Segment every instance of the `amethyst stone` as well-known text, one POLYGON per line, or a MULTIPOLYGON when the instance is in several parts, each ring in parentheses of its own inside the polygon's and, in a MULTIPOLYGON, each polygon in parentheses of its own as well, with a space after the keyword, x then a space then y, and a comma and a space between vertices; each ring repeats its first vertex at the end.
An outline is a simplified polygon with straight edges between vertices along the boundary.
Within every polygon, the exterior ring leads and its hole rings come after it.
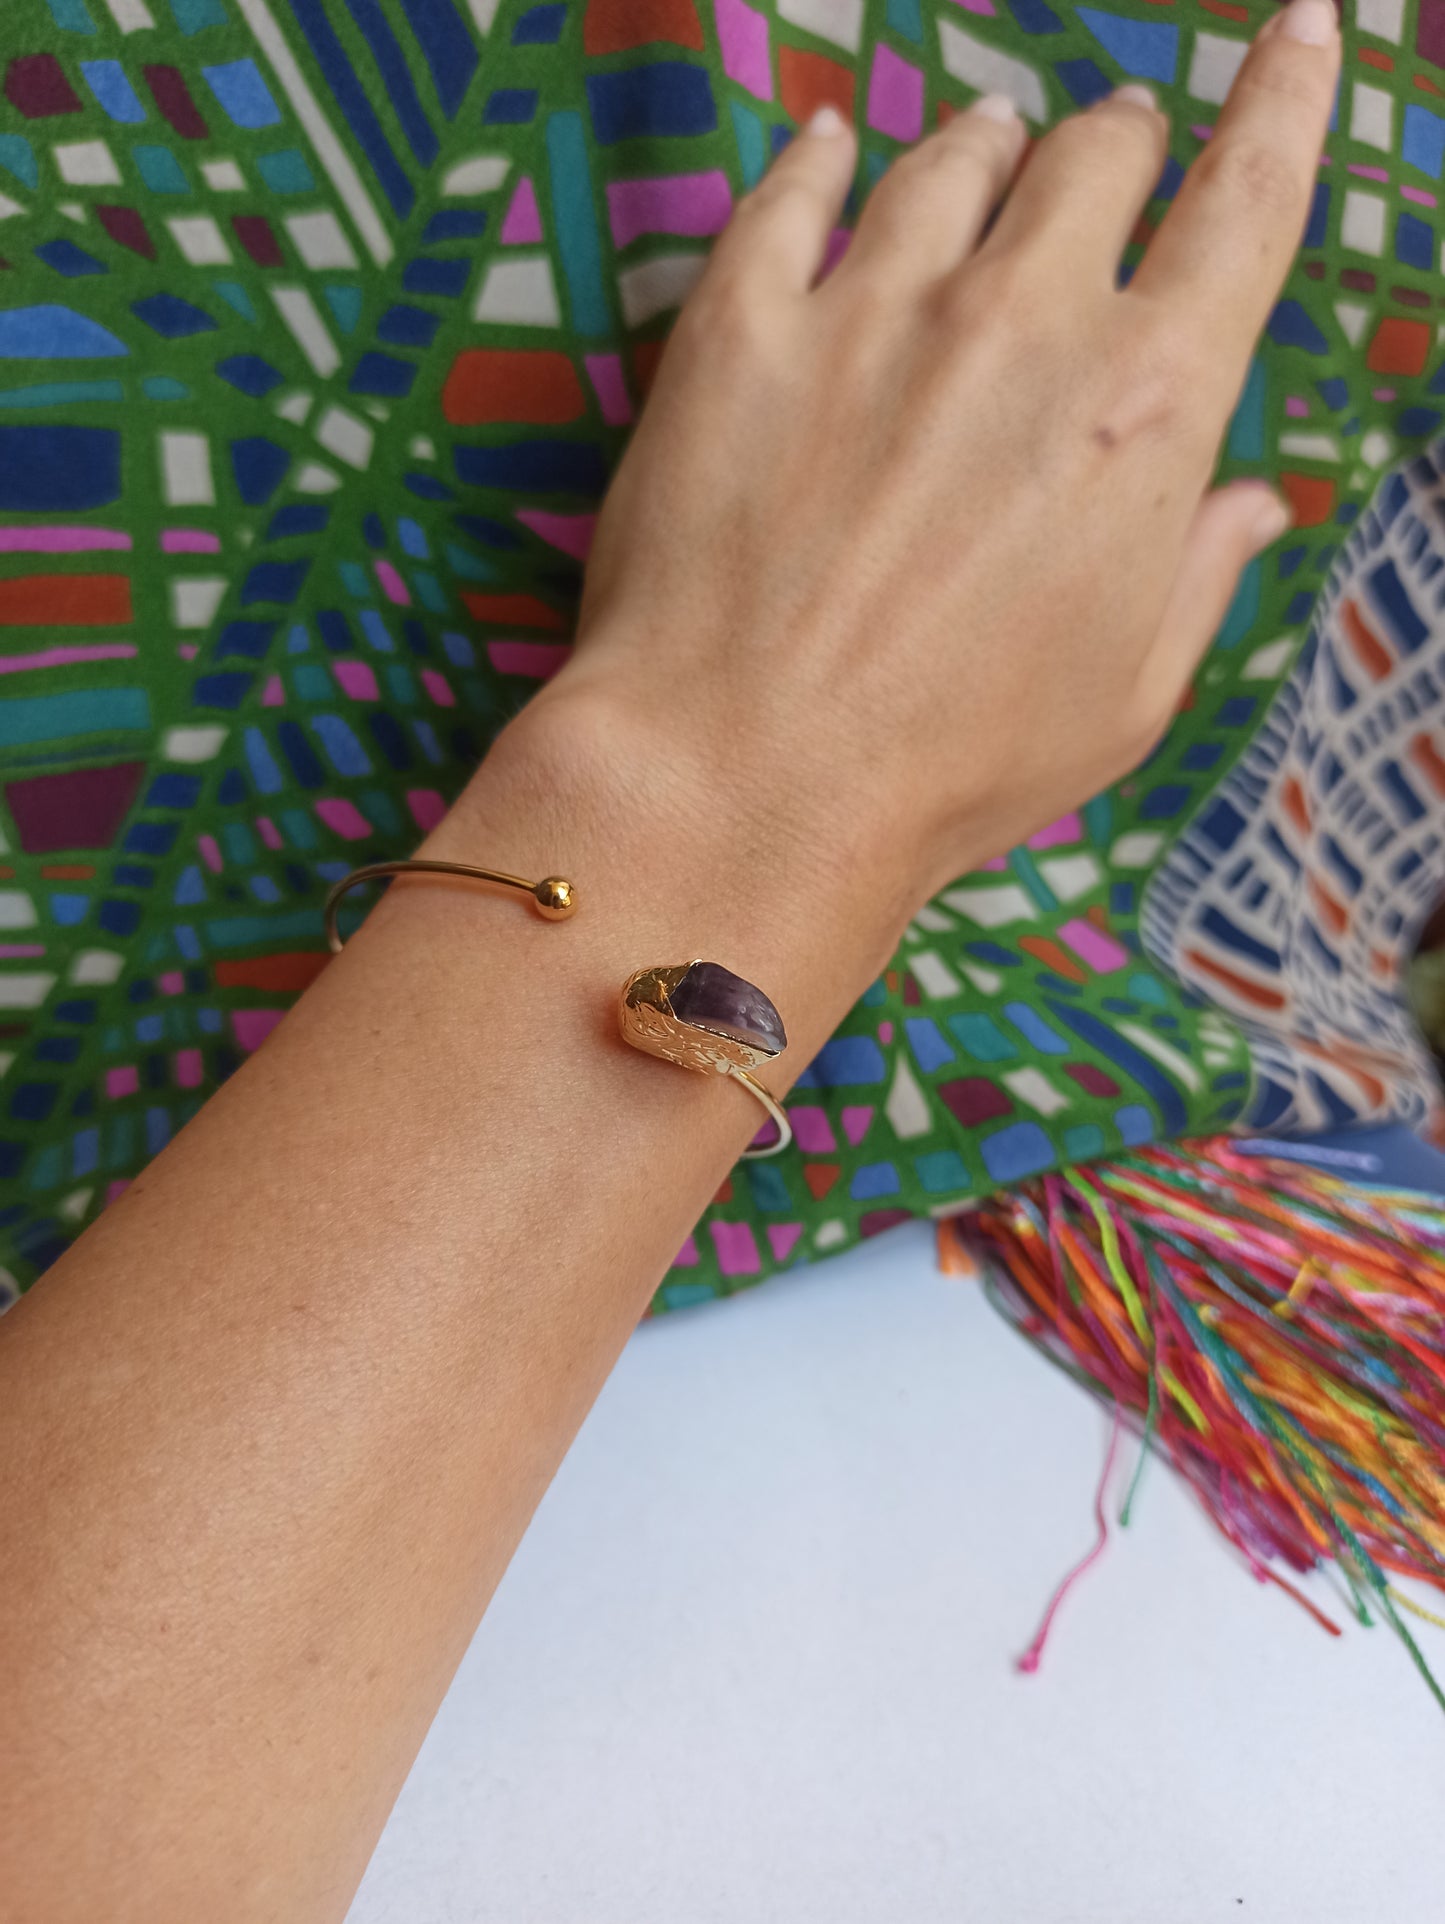
POLYGON ((758 988, 719 965, 708 962, 695 962, 668 997, 674 1016, 690 1026, 727 1037, 776 1056, 786 1047, 786 1037, 780 1015, 769 999, 758 988))

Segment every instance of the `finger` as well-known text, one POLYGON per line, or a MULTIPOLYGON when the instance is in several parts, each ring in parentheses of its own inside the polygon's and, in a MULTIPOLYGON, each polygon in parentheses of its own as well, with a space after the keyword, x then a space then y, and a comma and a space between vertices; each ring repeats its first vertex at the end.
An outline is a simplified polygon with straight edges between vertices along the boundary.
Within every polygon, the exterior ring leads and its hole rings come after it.
POLYGON ((820 107, 797 136, 787 146, 756 188, 741 200, 713 250, 706 276, 735 275, 762 291, 807 293, 822 267, 830 235, 840 217, 853 175, 857 147, 852 130, 835 107, 820 107))
POLYGON ((894 163, 871 194, 835 282, 843 286, 861 274, 885 276, 900 289, 915 288, 950 272, 972 251, 1014 173, 1028 140, 1015 104, 1000 94, 982 97, 894 163))
POLYGON ((1266 482, 1241 480, 1206 494, 1194 517, 1145 672, 1146 682, 1152 682, 1158 714, 1171 714, 1228 613, 1242 573, 1250 560, 1282 535, 1292 522, 1289 507, 1266 482))
POLYGON ((1339 36, 1333 0, 1295 0, 1262 30, 1239 72, 1208 146, 1189 172, 1130 286, 1133 293, 1163 301, 1221 349, 1224 377, 1234 383, 1270 313, 1299 242, 1309 210, 1339 67, 1339 36))
POLYGON ((1035 245, 1043 257, 1066 272, 1093 274, 1113 286, 1123 250, 1162 173, 1167 151, 1168 125, 1148 88, 1129 83, 1086 112, 1068 117, 1037 143, 982 252, 989 254, 1035 245))

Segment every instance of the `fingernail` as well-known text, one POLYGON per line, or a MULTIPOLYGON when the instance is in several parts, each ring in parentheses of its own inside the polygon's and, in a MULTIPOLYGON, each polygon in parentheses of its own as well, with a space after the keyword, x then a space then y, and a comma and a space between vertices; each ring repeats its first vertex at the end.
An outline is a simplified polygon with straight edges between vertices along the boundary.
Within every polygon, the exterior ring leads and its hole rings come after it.
POLYGON ((1303 44, 1322 47, 1331 44, 1339 30, 1334 0, 1292 0, 1279 17, 1278 31, 1281 36, 1303 44))
POLYGON ((1141 83, 1129 82, 1115 89, 1112 98, 1117 101, 1122 101, 1137 105, 1148 110, 1158 112, 1157 98, 1151 88, 1141 83))
POLYGON ((1292 509, 1285 499, 1266 486, 1261 489, 1262 498, 1257 506, 1253 519, 1253 531, 1256 548, 1262 550, 1281 537, 1293 524, 1292 509))
POLYGON ((1019 111, 1014 101, 1006 95, 994 93, 982 96, 970 104, 967 111, 972 114, 1006 124, 1019 122, 1019 111))
POLYGON ((808 135, 831 137, 835 137, 847 131, 849 126, 837 108, 830 104, 825 104, 817 108, 806 124, 805 131, 808 135))

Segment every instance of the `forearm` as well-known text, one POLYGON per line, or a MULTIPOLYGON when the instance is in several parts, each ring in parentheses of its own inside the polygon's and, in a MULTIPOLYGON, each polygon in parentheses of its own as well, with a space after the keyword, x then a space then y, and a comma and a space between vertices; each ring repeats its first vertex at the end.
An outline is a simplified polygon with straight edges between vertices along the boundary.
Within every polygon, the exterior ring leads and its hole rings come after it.
POLYGON ((784 1010, 791 1046, 768 1080, 781 1092, 888 953, 896 910, 864 899, 865 876, 814 888, 829 855, 780 830, 762 861, 745 830, 664 781, 614 779, 595 740, 566 755, 566 726, 511 736, 428 846, 429 854, 574 876, 582 908, 562 925, 471 886, 403 881, 257 1056, 0 1328, 0 1459, 8 1466, 0 1552, 8 1583, 0 1655, 8 1700, 0 1739, 25 1765, 3 1774, 18 1807, 0 1816, 0 1831, 20 1852, 6 1879, 26 1919, 320 1919, 340 1916, 441 1693, 539 1497, 653 1288, 761 1114, 740 1088, 637 1056, 616 1036, 616 990, 634 967, 707 955, 762 983, 784 1010))

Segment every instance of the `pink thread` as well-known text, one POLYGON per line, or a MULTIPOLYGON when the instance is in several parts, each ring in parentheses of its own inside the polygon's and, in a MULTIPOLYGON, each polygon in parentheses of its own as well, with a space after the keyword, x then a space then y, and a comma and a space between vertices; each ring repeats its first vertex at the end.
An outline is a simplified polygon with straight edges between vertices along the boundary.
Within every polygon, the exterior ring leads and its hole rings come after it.
POLYGON ((1098 1534, 1096 1542, 1083 1558, 1066 1574, 1051 1597, 1036 1636, 1015 1666, 1021 1673, 1033 1675, 1037 1672, 1055 1616, 1070 1591, 1100 1557, 1107 1546, 1109 1535, 1104 1503, 1121 1433, 1121 1411, 1117 1403, 1114 1408, 1110 1437, 1095 1497, 1094 1511, 1098 1534))

